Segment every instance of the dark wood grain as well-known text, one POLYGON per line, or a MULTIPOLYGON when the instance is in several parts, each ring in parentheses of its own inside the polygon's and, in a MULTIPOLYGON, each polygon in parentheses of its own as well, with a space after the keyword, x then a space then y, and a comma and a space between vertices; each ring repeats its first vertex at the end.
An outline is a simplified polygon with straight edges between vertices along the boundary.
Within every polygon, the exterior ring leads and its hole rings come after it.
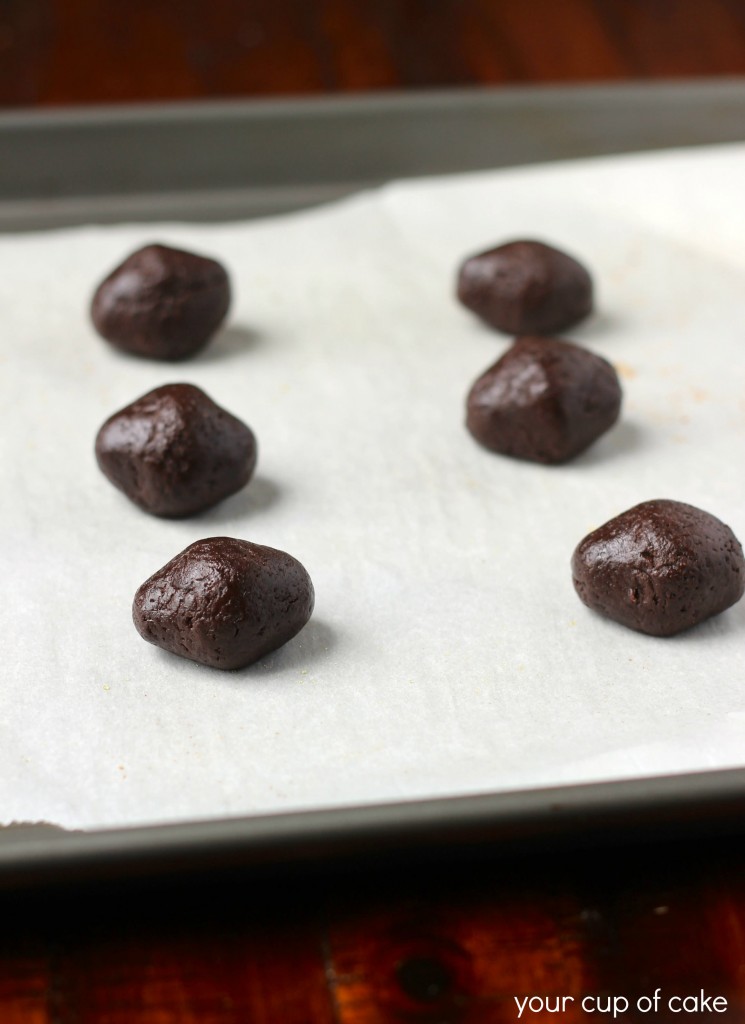
POLYGON ((46 105, 306 93, 504 83, 586 81, 590 80, 745 74, 745 2, 739 0, 377 0, 128 0, 0 0, 0 105, 46 105))
POLYGON ((515 996, 572 997, 564 1014, 530 1014, 529 1021, 587 1024, 609 1016, 583 1012, 580 1001, 584 996, 626 996, 632 1005, 619 1019, 625 1022, 719 1019, 745 1021, 745 839, 616 848, 602 847, 571 852, 537 851, 518 860, 501 857, 498 848, 379 868, 367 864, 281 875, 233 872, 228 877, 202 876, 183 882, 3 898, 3 919, 14 923, 0 938, 0 1020, 5 1024, 382 1024, 425 1021, 429 1024, 496 1024, 517 1019, 515 996), (635 1000, 660 988, 662 997, 706 994, 727 999, 727 1015, 642 1014, 633 1009, 635 1000))

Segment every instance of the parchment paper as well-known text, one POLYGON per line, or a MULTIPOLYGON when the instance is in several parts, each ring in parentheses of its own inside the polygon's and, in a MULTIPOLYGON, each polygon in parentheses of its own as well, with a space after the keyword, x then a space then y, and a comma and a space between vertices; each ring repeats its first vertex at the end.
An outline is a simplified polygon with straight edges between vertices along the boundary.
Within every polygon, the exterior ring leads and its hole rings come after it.
POLYGON ((639 501, 664 496, 697 504, 720 517, 745 540, 745 147, 728 147, 407 182, 293 217, 224 226, 152 225, 80 229, 0 239, 2 543, 2 683, 0 687, 0 821, 39 819, 88 828, 486 791, 738 765, 745 749, 745 602, 688 633, 666 641, 637 635, 585 609, 574 594, 569 567, 572 550, 586 532, 639 501), (454 270, 464 255, 514 237, 538 237, 576 253, 593 269, 598 288, 598 314, 568 335, 616 363, 626 391, 620 424, 573 464, 550 468, 505 459, 479 448, 463 427, 465 396, 473 380, 505 350, 509 340, 479 324, 453 300, 454 270), (206 669, 144 644, 133 628, 129 612, 136 586, 187 544, 214 535, 233 535, 288 550, 305 564, 317 588, 316 616, 297 638, 264 662, 234 675, 206 669), (196 519, 174 522, 149 517, 128 502, 97 470, 92 450, 96 430, 107 416, 155 386, 192 381, 255 429, 260 447, 258 474, 246 490, 196 519), (119 355, 95 335, 87 316, 89 297, 101 277, 135 247, 155 239, 214 255, 229 266, 236 296, 229 326, 198 359, 174 367, 119 355))

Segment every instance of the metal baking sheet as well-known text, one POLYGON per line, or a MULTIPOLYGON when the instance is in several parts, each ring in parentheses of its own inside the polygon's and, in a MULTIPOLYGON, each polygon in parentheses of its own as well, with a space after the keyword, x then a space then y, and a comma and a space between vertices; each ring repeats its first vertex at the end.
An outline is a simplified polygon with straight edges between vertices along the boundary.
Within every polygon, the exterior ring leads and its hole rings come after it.
POLYGON ((745 85, 741 79, 710 82, 558 88, 537 87, 373 95, 349 98, 158 105, 0 114, 0 230, 17 230, 95 222, 152 219, 223 220, 285 212, 332 199, 396 178, 452 173, 598 155, 742 140, 745 85))
MULTIPOLYGON (((589 90, 528 90, 298 103, 246 104, 47 115, 7 115, 0 124, 1 225, 7 230, 125 219, 222 219, 293 209, 393 178, 662 146, 737 140, 745 105, 745 87, 737 82, 713 85, 589 90)), ((744 774, 736 771, 655 780, 341 810, 90 834, 8 830, 0 847, 0 877, 16 882, 59 871, 75 872, 87 858, 100 869, 125 870, 134 858, 154 864, 190 850, 202 858, 278 859, 331 853, 373 843, 383 845, 489 833, 494 836, 577 834, 601 820, 641 824, 662 820, 724 820, 740 802, 744 774)))

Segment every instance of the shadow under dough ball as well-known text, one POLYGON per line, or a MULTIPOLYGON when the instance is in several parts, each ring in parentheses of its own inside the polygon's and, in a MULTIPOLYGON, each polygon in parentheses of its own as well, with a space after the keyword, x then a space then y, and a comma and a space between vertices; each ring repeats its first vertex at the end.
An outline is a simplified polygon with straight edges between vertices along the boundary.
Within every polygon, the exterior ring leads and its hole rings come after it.
POLYGON ((314 589, 307 571, 296 559, 283 551, 237 539, 218 537, 200 540, 189 546, 140 586, 133 601, 133 618, 136 629, 144 639, 169 652, 211 667, 230 670, 245 667, 281 646, 297 634, 310 619, 314 605, 314 589))
POLYGON ((190 357, 204 347, 225 319, 231 302, 230 282, 225 268, 217 261, 189 252, 153 243, 134 252, 101 283, 93 296, 90 315, 99 334, 114 346, 131 354, 154 359, 175 361, 190 357))
POLYGON ((685 503, 659 499, 640 504, 614 518, 584 538, 574 552, 571 563, 574 586, 584 604, 631 629, 654 636, 672 636, 723 611, 740 600, 745 589, 745 563, 742 547, 730 528, 713 515, 685 503))
POLYGON ((548 464, 562 463, 579 454, 616 422, 620 412, 622 393, 616 372, 606 360, 573 343, 559 339, 527 336, 518 338, 502 357, 475 382, 468 396, 466 425, 473 437, 490 450, 513 457, 548 464))
POLYGON ((189 384, 170 384, 153 390, 110 417, 99 430, 95 445, 97 462, 104 475, 133 502, 145 511, 158 516, 176 518, 194 515, 216 504, 245 486, 252 476, 257 461, 257 446, 253 432, 241 421, 216 404, 201 389, 189 384))
POLYGON ((521 240, 504 244, 466 259, 460 268, 457 285, 457 295, 461 303, 494 328, 509 334, 553 334, 567 329, 587 316, 593 309, 593 286, 591 276, 582 264, 564 252, 538 241, 521 240))

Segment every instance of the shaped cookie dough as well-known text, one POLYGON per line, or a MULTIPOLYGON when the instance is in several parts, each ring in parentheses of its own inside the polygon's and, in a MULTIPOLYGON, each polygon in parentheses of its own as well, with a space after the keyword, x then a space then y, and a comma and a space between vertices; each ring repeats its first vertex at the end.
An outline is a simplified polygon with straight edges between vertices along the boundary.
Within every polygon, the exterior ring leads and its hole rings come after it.
POLYGON ((582 264, 566 253, 539 241, 519 240, 501 245, 466 259, 458 272, 457 293, 460 302, 492 327, 509 334, 553 334, 569 328, 587 316, 593 309, 593 284, 590 274, 582 264))
POLYGON ((517 339, 506 353, 475 382, 468 396, 466 425, 473 437, 490 450, 513 457, 549 464, 565 462, 582 452, 616 422, 621 408, 621 389, 615 370, 607 361, 583 348, 561 339, 526 336, 517 339))
POLYGON ((96 290, 91 304, 91 316, 98 333, 116 348, 146 358, 174 361, 188 358, 204 347, 220 327, 229 309, 231 298, 230 282, 225 268, 217 261, 197 254, 153 243, 137 250, 109 274, 96 290))
POLYGON ((617 516, 584 538, 574 552, 571 563, 574 586, 581 600, 589 607, 634 630, 658 637, 672 636, 722 612, 740 600, 745 589, 745 561, 742 547, 730 528, 710 513, 682 502, 659 499, 642 503, 617 516))
POLYGON ((307 571, 294 557, 280 550, 228 537, 214 537, 194 542, 140 586, 133 601, 133 618, 136 629, 144 639, 167 651, 210 667, 231 670, 247 666, 284 644, 297 634, 310 619, 314 605, 314 589, 307 571))
POLYGON ((158 516, 176 518, 194 515, 212 506, 245 486, 252 476, 257 460, 256 438, 248 426, 212 401, 202 390, 190 384, 179 383, 162 386, 146 394, 110 417, 98 432, 95 448, 98 464, 105 476, 132 501, 145 511, 158 516))

